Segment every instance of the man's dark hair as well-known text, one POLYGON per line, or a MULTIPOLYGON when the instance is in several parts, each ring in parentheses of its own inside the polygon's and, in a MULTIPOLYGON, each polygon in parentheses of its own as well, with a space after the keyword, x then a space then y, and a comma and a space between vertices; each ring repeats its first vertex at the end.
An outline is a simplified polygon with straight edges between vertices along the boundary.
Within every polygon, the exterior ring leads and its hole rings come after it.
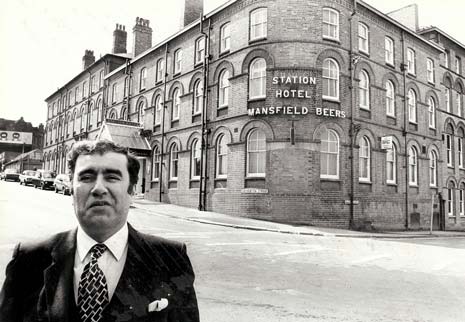
POLYGON ((131 194, 134 192, 134 186, 137 184, 140 165, 138 161, 128 150, 128 149, 108 140, 97 140, 95 141, 80 141, 75 144, 74 145, 68 154, 68 168, 70 172, 71 180, 73 179, 77 158, 81 155, 92 155, 97 154, 102 155, 108 152, 113 152, 122 154, 127 157, 127 167, 129 175, 129 179, 130 183, 128 189, 128 193, 131 194))

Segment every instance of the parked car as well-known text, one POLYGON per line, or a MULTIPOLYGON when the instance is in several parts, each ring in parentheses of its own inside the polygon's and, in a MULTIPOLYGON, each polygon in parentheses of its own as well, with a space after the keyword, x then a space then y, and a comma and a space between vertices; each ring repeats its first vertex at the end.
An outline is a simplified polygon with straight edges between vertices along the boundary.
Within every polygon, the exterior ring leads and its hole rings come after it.
POLYGON ((4 180, 6 181, 10 180, 15 181, 19 181, 19 171, 16 169, 6 169, 5 172, 4 177, 5 175, 4 180))
POLYGON ((43 190, 48 189, 53 189, 54 187, 54 179, 56 176, 55 172, 48 170, 37 170, 35 175, 32 180, 32 183, 35 188, 39 188, 43 190))
POLYGON ((36 171, 30 170, 25 170, 19 177, 19 181, 20 185, 24 184, 25 185, 32 184, 33 177, 36 175, 36 171))
POLYGON ((56 193, 61 192, 65 195, 70 195, 71 193, 71 184, 69 175, 65 174, 60 174, 58 175, 57 175, 54 181, 54 185, 55 191, 56 193))

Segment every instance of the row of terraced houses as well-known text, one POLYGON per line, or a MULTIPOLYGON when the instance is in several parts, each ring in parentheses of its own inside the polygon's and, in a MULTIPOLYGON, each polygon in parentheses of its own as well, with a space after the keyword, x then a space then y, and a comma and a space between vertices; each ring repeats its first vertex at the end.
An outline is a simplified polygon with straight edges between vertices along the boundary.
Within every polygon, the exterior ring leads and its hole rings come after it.
POLYGON ((235 215, 289 223, 365 229, 420 229, 465 230, 465 147, 464 72, 465 46, 437 27, 419 28, 416 5, 385 14, 362 1, 342 0, 232 0, 203 16, 201 0, 186 0, 183 9, 183 26, 176 34, 153 46, 150 21, 137 17, 133 31, 134 43, 131 54, 127 53, 127 27, 118 24, 113 34, 113 50, 96 61, 92 51, 86 50, 83 60, 84 69, 46 99, 48 111, 44 151, 46 168, 66 173, 66 153, 76 141, 84 139, 110 139, 131 149, 142 165, 137 190, 146 199, 235 215))

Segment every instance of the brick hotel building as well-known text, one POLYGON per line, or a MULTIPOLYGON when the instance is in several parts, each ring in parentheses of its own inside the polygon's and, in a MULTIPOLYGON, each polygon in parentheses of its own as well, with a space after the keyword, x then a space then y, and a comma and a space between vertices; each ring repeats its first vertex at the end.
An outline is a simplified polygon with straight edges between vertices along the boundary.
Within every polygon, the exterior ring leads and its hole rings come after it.
POLYGON ((75 141, 85 138, 109 138, 130 148, 142 162, 138 190, 147 199, 235 215, 289 223, 369 229, 428 229, 465 230, 465 112, 463 108, 465 46, 437 27, 418 28, 416 5, 386 14, 361 1, 331 0, 232 0, 200 18, 202 3, 198 0, 185 0, 182 30, 152 47, 152 30, 148 20, 137 18, 133 29, 134 43, 132 54, 126 54, 127 31, 119 24, 114 32, 113 52, 95 61, 92 51, 85 51, 83 71, 46 99, 48 110, 44 152, 46 168, 65 172, 66 153, 75 141))

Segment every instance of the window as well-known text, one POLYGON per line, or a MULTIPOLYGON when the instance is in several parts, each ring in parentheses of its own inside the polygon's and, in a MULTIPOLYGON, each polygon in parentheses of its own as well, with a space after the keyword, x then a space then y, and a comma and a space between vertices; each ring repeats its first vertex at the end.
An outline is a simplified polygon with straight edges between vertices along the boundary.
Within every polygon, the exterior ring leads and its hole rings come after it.
POLYGON ((449 51, 447 50, 445 50, 444 55, 444 63, 446 68, 449 68, 450 63, 449 62, 449 51))
POLYGON ((455 186, 453 182, 450 182, 448 186, 447 193, 447 213, 449 217, 454 217, 454 194, 455 186))
POLYGON ((227 176, 227 170, 228 164, 227 160, 228 148, 224 135, 220 135, 217 140, 216 149, 216 177, 219 178, 226 178, 227 176))
POLYGON ((162 110, 162 104, 161 95, 157 95, 155 98, 154 102, 155 114, 154 121, 154 125, 159 125, 161 124, 162 110))
POLYGON ((170 180, 177 180, 178 178, 178 148, 175 142, 170 147, 170 180))
POLYGON ((434 71, 434 64, 433 60, 428 58, 427 61, 427 78, 428 82, 433 83, 434 83, 434 76, 435 78, 434 71))
POLYGON ((429 128, 435 129, 436 127, 436 111, 435 102, 433 98, 431 96, 428 100, 428 110, 429 128))
POLYGON ((164 59, 159 59, 157 62, 157 67, 156 82, 159 82, 163 80, 164 78, 164 59))
POLYGON ((321 138, 320 155, 320 178, 339 179, 339 139, 337 134, 334 130, 326 129, 321 138))
POLYGON ((463 182, 460 186, 459 195, 459 214, 461 217, 465 216, 465 185, 463 182))
POLYGON ((152 176, 152 180, 154 181, 158 181, 160 177, 161 161, 161 153, 159 148, 157 147, 159 146, 155 146, 153 150, 153 159, 152 176))
POLYGON ((180 111, 180 103, 181 105, 180 98, 180 91, 179 89, 175 89, 173 93, 173 99, 172 97, 173 102, 172 111, 172 120, 177 120, 179 119, 180 111))
POLYGON ((124 97, 128 97, 130 93, 129 82, 129 77, 126 77, 124 80, 124 87, 123 91, 124 93, 123 92, 124 97))
POLYGON ((445 134, 446 144, 446 158, 447 166, 453 167, 453 145, 452 138, 451 134, 445 134))
POLYGON ((227 23, 223 25, 220 30, 220 53, 222 53, 230 50, 230 23, 227 23))
POLYGON ((128 120, 128 112, 127 108, 123 108, 120 115, 120 119, 124 120, 128 120))
POLYGON ((91 78, 91 93, 95 93, 93 92, 97 91, 97 85, 95 77, 95 76, 94 74, 91 78))
POLYGON ((409 122, 414 123, 418 122, 417 121, 417 105, 416 94, 411 88, 408 92, 408 106, 409 118, 409 122))
POLYGON ((140 78, 139 89, 140 91, 145 90, 146 86, 147 72, 147 68, 142 68, 140 72, 140 78))
POLYGON ((359 51, 364 52, 368 54, 369 52, 369 31, 368 27, 364 24, 363 23, 359 23, 358 28, 358 39, 359 51))
POLYGON ((265 177, 266 155, 266 139, 265 135, 263 131, 259 129, 254 129, 249 132, 247 140, 247 177, 265 177))
POLYGON ((199 179, 201 174, 201 147, 200 143, 198 139, 196 139, 192 142, 191 149, 191 178, 194 179, 199 179))
POLYGON ((396 182, 396 148, 394 144, 393 143, 392 148, 393 149, 388 149, 386 152, 386 182, 389 184, 395 184, 396 182))
POLYGON ((267 9, 265 8, 260 8, 255 10, 250 13, 250 40, 252 40, 264 38, 267 36, 267 9))
POLYGON ((335 40, 339 40, 339 14, 336 10, 329 8, 323 8, 323 38, 326 38, 335 40))
POLYGON ((370 180, 370 143, 367 137, 362 137, 359 143, 359 181, 364 182, 369 182, 370 180))
POLYGON ((203 62, 205 53, 205 39, 206 38, 202 37, 198 39, 197 38, 195 45, 195 64, 198 64, 203 62))
POLYGON ((79 87, 76 87, 75 90, 75 102, 78 102, 80 98, 79 95, 80 95, 79 91, 79 87))
POLYGON ((416 66, 415 65, 415 51, 410 48, 408 48, 407 51, 407 72, 410 74, 415 75, 416 66))
POLYGON ((395 116, 395 93, 394 86, 392 82, 388 80, 386 83, 386 114, 390 116, 395 116))
POLYGON ((115 110, 113 109, 112 109, 109 114, 108 118, 111 119, 117 119, 117 114, 115 110))
POLYGON ((385 37, 385 62, 391 65, 394 65, 394 44, 392 39, 388 37, 385 37))
POLYGON ((408 161, 409 159, 409 184, 417 186, 418 184, 418 175, 417 156, 417 151, 415 147, 411 147, 409 150, 408 161))
POLYGON ((181 49, 177 49, 174 55, 174 74, 180 73, 182 69, 182 51, 181 49))
POLYGON ((138 105, 137 108, 137 122, 142 123, 143 123, 144 119, 144 115, 145 103, 143 100, 141 100, 138 105))
POLYGON ((112 103, 116 103, 117 101, 117 94, 118 96, 117 89, 117 85, 116 83, 112 85, 112 103))
POLYGON ((266 63, 265 59, 261 58, 256 58, 258 59, 253 60, 250 65, 249 72, 249 99, 263 98, 267 97, 266 96, 266 63))
POLYGON ((433 187, 437 187, 437 155, 435 151, 430 151, 429 165, 430 171, 430 186, 433 187))
POLYGON ((228 70, 224 70, 220 75, 219 80, 219 86, 218 105, 219 107, 223 107, 228 106, 229 98, 229 90, 230 86, 229 81, 229 72, 228 70))
POLYGON ((83 88, 82 92, 83 94, 83 98, 86 98, 88 95, 88 88, 87 81, 84 81, 83 84, 83 88))
POLYGON ((194 97, 193 112, 194 116, 196 114, 200 114, 203 106, 203 88, 200 80, 197 80, 194 85, 194 97))
POLYGON ((359 81, 359 100, 360 108, 366 109, 370 109, 370 94, 369 85, 370 87, 369 77, 366 71, 362 70, 359 75, 360 80, 359 81))
POLYGON ((464 162, 463 164, 464 159, 463 154, 463 135, 462 137, 458 137, 457 151, 458 155, 458 162, 459 168, 463 168, 464 162))
POLYGON ((461 61, 460 57, 457 57, 456 55, 455 60, 455 71, 457 74, 461 74, 461 61))
POLYGON ((323 61, 323 69, 322 73, 323 81, 323 99, 339 100, 339 65, 333 58, 328 58, 323 61))
POLYGON ((99 74, 99 88, 102 88, 104 85, 104 70, 101 70, 99 74))
POLYGON ((445 90, 445 99, 446 111, 450 113, 451 111, 451 98, 450 89, 446 87, 445 90))
POLYGON ((457 114, 458 116, 462 116, 463 115, 462 108, 462 96, 461 89, 457 89, 456 94, 456 102, 457 114))

